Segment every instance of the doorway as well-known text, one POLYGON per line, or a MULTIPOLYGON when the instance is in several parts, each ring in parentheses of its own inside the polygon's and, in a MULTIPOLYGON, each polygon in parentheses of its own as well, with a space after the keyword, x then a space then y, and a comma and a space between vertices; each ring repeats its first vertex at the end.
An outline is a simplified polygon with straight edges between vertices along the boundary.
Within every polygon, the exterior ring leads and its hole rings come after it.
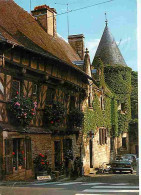
POLYGON ((55 170, 59 170, 61 162, 61 144, 60 140, 58 141, 54 141, 54 147, 55 151, 54 155, 56 156, 54 156, 55 162, 55 170))
POLYGON ((89 141, 89 146, 90 160, 90 168, 93 168, 93 143, 91 139, 89 141))

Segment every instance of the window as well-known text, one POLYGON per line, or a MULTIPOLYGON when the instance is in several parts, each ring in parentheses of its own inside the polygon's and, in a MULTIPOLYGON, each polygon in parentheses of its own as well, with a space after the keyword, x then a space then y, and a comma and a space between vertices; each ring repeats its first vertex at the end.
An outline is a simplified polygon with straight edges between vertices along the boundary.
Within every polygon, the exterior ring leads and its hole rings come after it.
POLYGON ((122 140, 122 147, 125 148, 126 148, 126 137, 123 137, 122 140))
POLYGON ((104 100, 102 94, 100 97, 100 106, 101 110, 104 110, 104 100))
POLYGON ((5 150, 6 168, 6 174, 10 174, 11 173, 15 170, 17 171, 21 169, 31 169, 32 167, 31 147, 31 139, 29 138, 24 138, 26 139, 20 138, 16 138, 12 139, 5 139, 5 150))
POLYGON ((120 103, 122 104, 118 104, 118 111, 121 111, 121 114, 125 114, 126 112, 126 108, 125 103, 120 103))
POLYGON ((17 92, 20 96, 20 81, 16 80, 14 80, 12 81, 11 92, 11 98, 14 98, 17 94, 17 92))
POLYGON ((89 107, 92 107, 92 100, 91 93, 89 93, 88 102, 89 107))
POLYGON ((72 96, 70 98, 70 111, 74 109, 75 109, 75 98, 76 97, 72 96))
POLYGON ((33 95, 36 95, 37 93, 37 88, 38 90, 37 85, 38 84, 33 84, 33 95))
POLYGON ((48 87, 47 92, 46 100, 47 104, 52 104, 53 101, 55 97, 55 89, 53 88, 48 87))
POLYGON ((121 111, 125 113, 125 103, 121 103, 121 111))
POLYGON ((110 150, 114 150, 114 138, 112 136, 110 139, 110 150))
POLYGON ((99 130, 99 144, 102 145, 107 144, 107 129, 101 128, 99 130))

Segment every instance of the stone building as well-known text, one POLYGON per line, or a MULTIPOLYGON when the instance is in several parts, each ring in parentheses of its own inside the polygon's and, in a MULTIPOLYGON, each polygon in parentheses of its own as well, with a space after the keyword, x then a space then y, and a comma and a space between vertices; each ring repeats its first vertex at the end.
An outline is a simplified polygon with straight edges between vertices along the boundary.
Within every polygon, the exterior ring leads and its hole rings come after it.
MULTIPOLYGON (((133 141, 132 134, 129 141, 129 134, 130 130, 129 125, 131 121, 131 89, 133 90, 133 86, 131 87, 131 76, 132 70, 127 66, 123 57, 109 29, 107 21, 106 20, 106 25, 102 36, 95 55, 92 65, 92 77, 96 80, 98 88, 92 86, 93 98, 93 106, 88 108, 85 114, 84 136, 83 139, 84 148, 83 155, 84 173, 87 174, 94 171, 94 169, 99 167, 109 162, 114 159, 117 154, 123 154, 132 152, 137 154, 137 139, 133 141), (134 145, 130 144, 131 140, 134 145), (95 106, 99 103, 99 107, 95 106), (95 103, 97 98, 97 104, 95 103)), ((137 130, 137 123, 134 122, 134 127, 135 125, 137 130)), ((132 122, 131 126, 133 126, 132 122)))

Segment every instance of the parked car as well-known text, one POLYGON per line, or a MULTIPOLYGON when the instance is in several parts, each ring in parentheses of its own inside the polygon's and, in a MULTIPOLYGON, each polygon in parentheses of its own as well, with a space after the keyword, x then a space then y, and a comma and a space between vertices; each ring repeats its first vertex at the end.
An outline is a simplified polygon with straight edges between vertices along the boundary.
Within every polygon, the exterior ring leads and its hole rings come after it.
POLYGON ((111 164, 111 169, 113 173, 120 172, 120 173, 125 172, 131 172, 129 173, 133 174, 133 168, 131 164, 131 162, 127 161, 119 160, 117 161, 113 161, 111 164))
POLYGON ((123 157, 122 158, 125 160, 127 160, 132 163, 135 162, 136 162, 136 158, 137 158, 135 154, 125 154, 121 156, 123 157))

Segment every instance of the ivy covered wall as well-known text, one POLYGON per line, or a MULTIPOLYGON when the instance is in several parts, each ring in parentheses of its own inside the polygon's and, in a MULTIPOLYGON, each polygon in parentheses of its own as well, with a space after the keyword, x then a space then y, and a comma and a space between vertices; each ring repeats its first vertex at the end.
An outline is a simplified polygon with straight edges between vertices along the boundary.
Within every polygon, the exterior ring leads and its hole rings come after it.
POLYGON ((132 118, 129 125, 129 131, 130 141, 138 142, 138 73, 134 71, 132 71, 131 76, 131 118, 132 118))
POLYGON ((131 94, 131 70, 129 67, 117 66, 113 66, 115 67, 109 66, 103 67, 102 61, 100 59, 98 62, 99 64, 97 68, 97 73, 99 74, 100 72, 100 75, 95 75, 95 79, 96 78, 98 82, 97 82, 100 89, 104 88, 104 109, 103 111, 100 107, 100 101, 98 98, 97 94, 94 95, 93 104, 93 109, 86 108, 84 118, 84 130, 85 132, 89 132, 91 130, 96 131, 97 127, 104 127, 108 128, 109 132, 110 132, 111 136, 117 136, 121 134, 123 132, 128 132, 129 128, 129 123, 131 119, 131 102, 130 98, 131 94), (123 113, 121 109, 119 109, 119 105, 121 108, 121 104, 124 105, 124 111, 123 113))
POLYGON ((97 129, 97 127, 105 127, 107 128, 109 133, 112 134, 117 135, 117 116, 115 111, 117 108, 116 102, 114 96, 110 96, 105 95, 104 100, 104 109, 101 109, 100 104, 100 102, 98 96, 95 94, 93 102, 93 109, 86 108, 88 109, 85 110, 84 121, 84 129, 85 133, 89 132, 91 129, 94 133, 97 129), (114 130, 113 128, 114 126, 114 130))
POLYGON ((119 66, 111 67, 113 66, 106 66, 104 69, 105 81, 108 86, 115 95, 117 100, 117 106, 121 106, 119 105, 124 104, 125 110, 123 113, 120 109, 118 112, 118 134, 120 134, 123 132, 128 132, 129 127, 129 123, 131 119, 131 102, 130 98, 131 94, 131 68, 127 67, 119 66))

